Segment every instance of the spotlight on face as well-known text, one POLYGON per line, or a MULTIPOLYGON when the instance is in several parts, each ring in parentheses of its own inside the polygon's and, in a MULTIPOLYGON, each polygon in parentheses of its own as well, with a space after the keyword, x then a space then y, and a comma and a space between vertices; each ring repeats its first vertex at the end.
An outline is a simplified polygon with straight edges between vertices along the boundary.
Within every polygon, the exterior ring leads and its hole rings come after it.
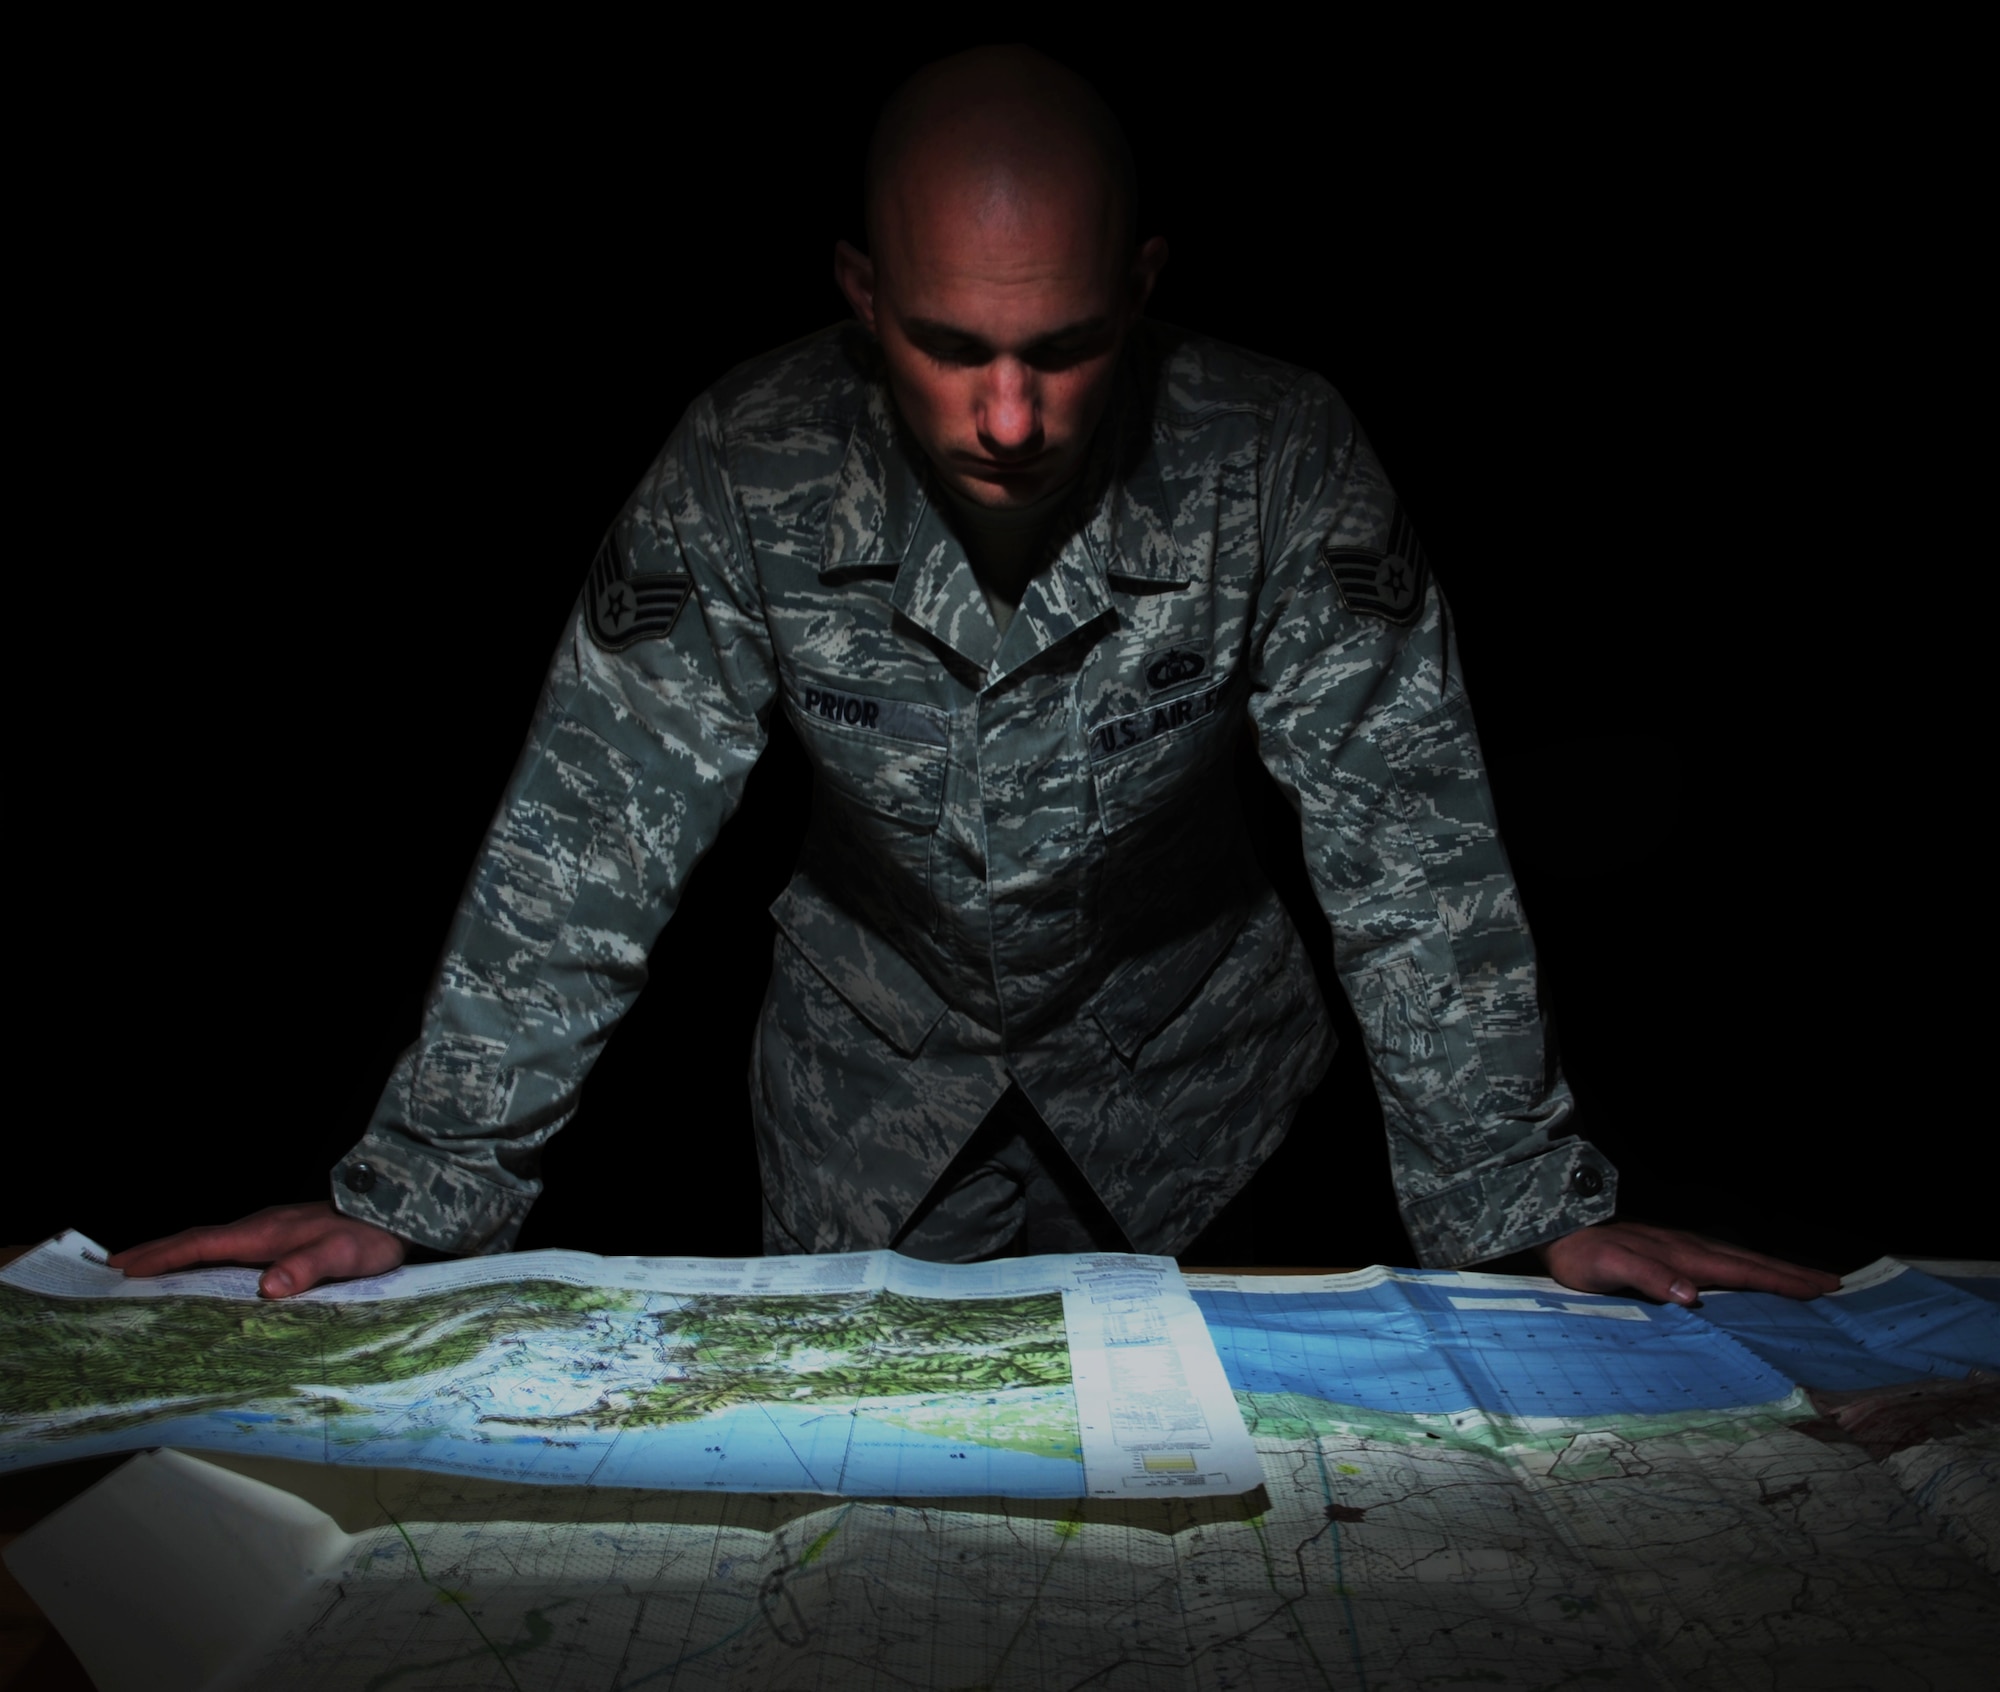
POLYGON ((878 337, 898 410, 940 476, 962 498, 997 510, 1032 505, 1064 487, 1079 471, 1110 396, 1123 340, 1142 310, 1168 253, 1163 239, 1132 247, 1130 191, 1108 149, 1102 123, 1092 124, 1059 66, 989 58, 968 69, 947 61, 928 84, 919 79, 870 182, 870 255, 839 243, 835 275, 862 322, 878 337))

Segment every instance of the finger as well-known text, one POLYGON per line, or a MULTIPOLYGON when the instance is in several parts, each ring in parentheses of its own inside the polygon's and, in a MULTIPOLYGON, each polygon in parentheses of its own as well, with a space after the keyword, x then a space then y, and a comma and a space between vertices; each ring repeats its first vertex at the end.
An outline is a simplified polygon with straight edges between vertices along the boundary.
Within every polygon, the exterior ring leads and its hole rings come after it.
POLYGON ((1798 1299, 1809 1299, 1831 1291, 1840 1285, 1839 1277, 1746 1250, 1685 1238, 1653 1248, 1663 1260, 1670 1261, 1702 1287, 1766 1292, 1798 1299))
POLYGON ((1595 1255, 1593 1290, 1605 1292, 1629 1291, 1656 1302, 1692 1307, 1699 1303, 1698 1283, 1683 1272, 1679 1265, 1617 1241, 1600 1244, 1595 1255))
POLYGON ((1696 1295, 1694 1285, 1654 1253, 1649 1242, 1642 1238, 1634 1245, 1628 1232, 1609 1224, 1581 1230, 1551 1242, 1544 1249, 1544 1262, 1555 1281, 1574 1290, 1597 1293, 1635 1292, 1659 1302, 1692 1303, 1696 1295))
POLYGON ((1761 1285, 1762 1290, 1780 1291, 1789 1296, 1817 1296, 1837 1289, 1843 1283, 1839 1275, 1741 1248, 1731 1248, 1730 1255, 1742 1265, 1736 1272, 1759 1277, 1756 1283, 1746 1280, 1741 1285, 1761 1285), (1804 1293, 1796 1288, 1809 1288, 1804 1293))
POLYGON ((270 1299, 292 1296, 327 1281, 363 1277, 383 1273, 400 1265, 405 1254, 403 1241, 383 1230, 343 1219, 309 1242, 280 1256, 260 1278, 259 1291, 270 1299))
POLYGON ((1664 1261, 1674 1262, 1702 1287, 1763 1291, 1794 1298, 1809 1299, 1833 1291, 1842 1284, 1839 1276, 1696 1234, 1647 1224, 1623 1222, 1611 1225, 1622 1236, 1630 1236, 1664 1261))
POLYGON ((123 1269, 136 1260, 142 1260, 164 1247, 171 1245, 179 1236, 149 1241, 126 1247, 107 1255, 106 1262, 111 1267, 123 1269))
POLYGON ((170 1237, 128 1248, 107 1258, 107 1263, 131 1276, 149 1276, 204 1263, 241 1261, 248 1258, 267 1262, 270 1252, 257 1256, 257 1247, 267 1239, 267 1230, 251 1228, 248 1222, 191 1229, 170 1237))
POLYGON ((286 1254, 265 1270, 259 1281, 259 1293, 266 1298, 283 1298, 308 1290, 327 1277, 319 1269, 317 1254, 312 1246, 286 1254))
POLYGON ((1737 1290, 1760 1291, 1795 1299, 1807 1300, 1832 1292, 1842 1284, 1840 1276, 1772 1259, 1732 1264, 1727 1276, 1719 1275, 1704 1284, 1737 1290))
POLYGON ((149 1276, 204 1263, 267 1263, 293 1245, 302 1243, 324 1229, 333 1212, 325 1203, 273 1207, 232 1223, 192 1228, 166 1238, 131 1247, 110 1256, 106 1262, 130 1275, 149 1276))

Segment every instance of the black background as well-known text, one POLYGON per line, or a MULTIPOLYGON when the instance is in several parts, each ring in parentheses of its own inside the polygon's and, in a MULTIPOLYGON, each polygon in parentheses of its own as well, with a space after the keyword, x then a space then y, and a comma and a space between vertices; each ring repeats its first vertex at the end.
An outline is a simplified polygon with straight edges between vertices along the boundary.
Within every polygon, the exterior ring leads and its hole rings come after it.
MULTIPOLYGON (((858 160, 875 105, 911 67, 972 38, 701 44, 662 35, 576 44, 342 42, 84 97, 35 178, 30 452, 17 496, 45 541, 16 563, 27 691, 16 759, 18 1115, 0 1239, 77 1227, 114 1246, 323 1190, 415 1025, 445 927, 598 537, 690 399, 735 362, 838 318, 830 244, 859 234, 858 160)), ((1221 39, 1046 45, 1097 81, 1126 120, 1140 157, 1146 226, 1173 244, 1155 314, 1325 372, 1367 426, 1449 592, 1501 810, 1588 1131, 1623 1170, 1625 1209, 1848 1270, 1882 1251, 1992 1255, 1971 1119, 1950 1088, 1978 1062, 1959 993, 1928 951, 1959 921, 1950 796, 1918 777, 1913 726, 1942 677, 1936 593, 1911 579, 1910 487, 1884 446, 1914 404, 1901 205, 1871 151, 1706 46, 1600 53, 1514 35, 1427 45, 1221 39)), ((574 1124, 553 1144, 523 1246, 732 1254, 756 1249, 756 1188, 743 1076, 773 932, 763 911, 790 873, 807 799, 802 761, 781 725, 741 811, 697 874, 574 1124)), ((1190 1262, 1408 1262, 1365 1068, 1353 1038, 1288 1144, 1190 1262)), ((1252 768, 1242 784, 1270 864, 1326 962, 1283 801, 1252 768)))

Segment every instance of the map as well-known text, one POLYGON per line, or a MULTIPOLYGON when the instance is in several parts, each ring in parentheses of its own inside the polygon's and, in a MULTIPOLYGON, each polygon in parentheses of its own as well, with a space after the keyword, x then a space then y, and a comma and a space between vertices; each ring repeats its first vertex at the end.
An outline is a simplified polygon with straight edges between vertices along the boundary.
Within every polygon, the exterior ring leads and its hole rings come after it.
POLYGON ((1142 1490, 1247 1491, 1261 1477, 1205 1330, 1171 1260, 1113 1255, 1022 1259, 986 1266, 931 1265, 885 1253, 745 1261, 602 1259, 555 1251, 410 1269, 277 1302, 256 1297, 253 1272, 213 1270, 128 1282, 89 1241, 70 1233, 0 1272, 0 1469, 107 1451, 165 1445, 383 1468, 411 1467, 559 1484, 880 1495, 1071 1497, 1142 1490))
MULTIPOLYGON (((173 1465, 176 1486, 264 1487, 327 1523, 327 1547, 290 1601, 204 1685, 340 1692, 488 1688, 573 1692, 746 1687, 1364 1689, 1648 1687, 1727 1692, 1990 1690, 2000 1599, 2000 1268, 1882 1262, 1814 1305, 1714 1294, 1695 1312, 1573 1293, 1541 1280, 1383 1270, 1329 1277, 1187 1277, 1261 1465, 1263 1486, 1245 1494, 1143 1491, 1073 1497, 853 1496, 528 1485, 504 1476, 290 1463, 224 1453, 230 1472, 166 1451, 134 1464, 173 1465)), ((100 1556, 122 1515, 79 1513, 77 1558, 100 1556)))

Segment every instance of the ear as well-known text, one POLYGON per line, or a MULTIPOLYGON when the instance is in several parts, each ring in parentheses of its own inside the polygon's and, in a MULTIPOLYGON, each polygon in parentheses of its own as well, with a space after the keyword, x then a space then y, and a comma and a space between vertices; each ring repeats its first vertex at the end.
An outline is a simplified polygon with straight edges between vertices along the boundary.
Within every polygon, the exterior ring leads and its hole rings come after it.
POLYGON ((872 335, 877 333, 875 306, 875 274, 872 260, 845 240, 836 241, 834 259, 834 275, 836 282, 860 322, 872 335))
POLYGON ((1168 244, 1164 237, 1155 236, 1142 243, 1135 254, 1131 274, 1131 315, 1135 319, 1143 313, 1155 283, 1169 256, 1168 244))

